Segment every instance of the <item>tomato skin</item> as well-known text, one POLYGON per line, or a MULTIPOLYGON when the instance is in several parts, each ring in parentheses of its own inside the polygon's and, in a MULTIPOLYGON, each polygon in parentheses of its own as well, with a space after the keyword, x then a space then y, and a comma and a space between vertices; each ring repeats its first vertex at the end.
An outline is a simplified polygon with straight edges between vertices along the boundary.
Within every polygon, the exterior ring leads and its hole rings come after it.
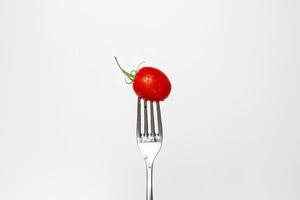
POLYGON ((162 101, 166 99, 169 95, 171 91, 171 84, 168 78, 163 72, 158 69, 153 67, 145 66, 138 70, 133 81, 133 88, 138 97, 142 98, 146 100, 155 101, 162 101))

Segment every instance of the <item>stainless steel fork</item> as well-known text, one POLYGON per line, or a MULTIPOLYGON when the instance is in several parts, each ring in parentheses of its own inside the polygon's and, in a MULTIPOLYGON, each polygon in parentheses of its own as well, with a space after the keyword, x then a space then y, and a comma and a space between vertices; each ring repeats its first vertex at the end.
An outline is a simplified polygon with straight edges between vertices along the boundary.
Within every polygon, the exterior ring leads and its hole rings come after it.
POLYGON ((146 99, 143 104, 144 124, 144 128, 142 133, 141 128, 141 98, 138 98, 137 107, 137 129, 136 133, 137 143, 140 150, 144 157, 145 162, 146 166, 146 200, 153 200, 153 180, 152 182, 153 174, 153 164, 155 159, 161 148, 163 139, 163 135, 161 115, 159 102, 156 102, 156 111, 157 131, 155 131, 155 121, 153 101, 150 101, 150 133, 148 130, 148 108, 146 99))

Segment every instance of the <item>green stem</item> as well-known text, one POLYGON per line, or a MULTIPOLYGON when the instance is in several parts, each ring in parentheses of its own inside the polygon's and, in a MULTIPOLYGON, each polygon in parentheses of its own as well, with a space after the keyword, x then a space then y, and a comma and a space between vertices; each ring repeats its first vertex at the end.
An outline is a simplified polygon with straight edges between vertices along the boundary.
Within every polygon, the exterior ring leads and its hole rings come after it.
POLYGON ((132 82, 133 81, 135 77, 134 75, 124 70, 120 65, 116 56, 114 56, 116 62, 121 71, 123 72, 125 76, 129 78, 132 82))

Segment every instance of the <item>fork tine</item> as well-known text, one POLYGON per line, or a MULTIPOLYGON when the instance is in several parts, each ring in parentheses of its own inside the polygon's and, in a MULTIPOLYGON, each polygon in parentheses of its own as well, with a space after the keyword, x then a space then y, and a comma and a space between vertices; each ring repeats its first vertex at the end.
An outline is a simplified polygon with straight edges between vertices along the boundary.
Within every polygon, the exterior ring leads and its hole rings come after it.
POLYGON ((147 106, 147 100, 144 100, 144 136, 146 136, 147 138, 148 134, 148 121, 147 106))
POLYGON ((141 105, 140 100, 141 102, 140 98, 138 98, 137 107, 137 127, 136 131, 137 137, 141 137, 141 107, 140 103, 141 105))
POLYGON ((155 135, 155 131, 154 118, 153 103, 153 101, 150 101, 150 116, 151 120, 150 118, 151 124, 151 130, 150 135, 153 136, 155 135))
POLYGON ((162 123, 161 116, 160 105, 158 101, 156 102, 157 112, 158 127, 158 130, 157 135, 162 137, 163 135, 162 123))

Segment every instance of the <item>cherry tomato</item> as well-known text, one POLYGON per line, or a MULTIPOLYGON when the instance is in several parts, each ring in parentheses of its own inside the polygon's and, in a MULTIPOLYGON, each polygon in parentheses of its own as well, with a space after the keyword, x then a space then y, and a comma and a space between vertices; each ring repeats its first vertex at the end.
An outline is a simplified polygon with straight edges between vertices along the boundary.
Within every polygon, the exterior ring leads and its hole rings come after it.
POLYGON ((138 97, 140 97, 147 100, 154 101, 162 101, 168 97, 170 93, 171 89, 171 84, 168 78, 163 72, 156 68, 146 66, 148 67, 143 67, 137 71, 137 72, 133 81, 133 88, 138 97))
MULTIPOLYGON (((129 73, 122 68, 119 64, 117 59, 115 56, 115 59, 119 67, 128 79, 130 79, 133 84, 133 89, 137 96, 146 100, 155 101, 162 101, 166 99, 169 95, 171 91, 171 84, 167 76, 160 70, 154 67, 146 66, 143 67, 138 70, 135 74, 133 73, 129 73)), ((135 72, 134 70, 131 72, 135 72)))

